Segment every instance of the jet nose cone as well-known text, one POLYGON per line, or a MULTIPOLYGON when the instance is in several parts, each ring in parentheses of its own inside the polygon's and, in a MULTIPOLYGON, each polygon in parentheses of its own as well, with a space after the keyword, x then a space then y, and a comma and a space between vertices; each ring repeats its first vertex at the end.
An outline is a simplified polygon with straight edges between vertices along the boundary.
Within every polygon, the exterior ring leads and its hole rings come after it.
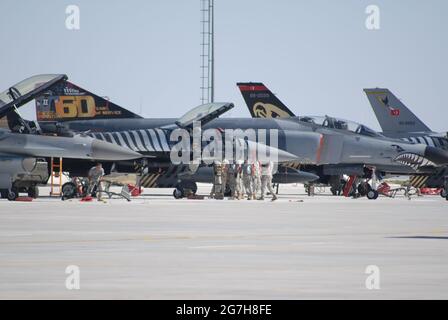
POLYGON ((300 174, 304 182, 311 182, 315 181, 319 179, 319 176, 313 173, 308 172, 300 171, 300 174))
POLYGON ((92 158, 96 160, 108 160, 112 161, 129 160, 141 158, 143 156, 139 153, 135 152, 131 149, 122 147, 114 144, 99 140, 94 140, 92 143, 92 158))
POLYGON ((298 161, 300 158, 293 154, 278 148, 267 145, 260 142, 256 142, 239 138, 235 140, 236 144, 245 148, 247 153, 250 158, 255 159, 261 162, 271 162, 278 163, 298 161))
POLYGON ((442 149, 429 146, 427 146, 425 150, 425 158, 426 158, 432 162, 437 165, 444 165, 448 164, 448 151, 442 149))
POLYGON ((295 155, 293 154, 280 149, 278 149, 278 162, 285 162, 296 161, 300 159, 295 155))

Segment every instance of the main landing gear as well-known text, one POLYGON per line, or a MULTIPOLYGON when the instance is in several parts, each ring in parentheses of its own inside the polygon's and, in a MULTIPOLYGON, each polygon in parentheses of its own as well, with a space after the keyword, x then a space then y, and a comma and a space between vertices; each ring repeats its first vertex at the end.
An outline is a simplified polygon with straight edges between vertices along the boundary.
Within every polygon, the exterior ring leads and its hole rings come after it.
POLYGON ((336 176, 331 176, 329 180, 330 189, 331 193, 335 196, 340 196, 343 192, 345 184, 346 183, 344 179, 343 180, 343 176, 335 175, 336 176))
POLYGON ((19 191, 17 188, 13 187, 10 189, 5 189, 0 191, 1 194, 1 198, 6 199, 7 199, 10 201, 15 201, 19 196, 19 191))
POLYGON ((196 182, 188 181, 183 181, 177 185, 173 192, 173 197, 176 199, 181 199, 190 195, 195 195, 197 191, 198 188, 196 182))
POLYGON ((440 193, 441 197, 443 198, 447 198, 448 194, 447 190, 444 188, 443 188, 440 193))
POLYGON ((442 197, 446 199, 448 202, 448 193, 447 189, 443 188, 445 189, 442 189, 441 193, 440 193, 442 197))
POLYGON ((376 200, 379 195, 377 188, 377 184, 376 169, 373 167, 369 168, 371 177, 370 184, 368 179, 364 179, 360 182, 360 178, 356 176, 351 176, 345 185, 344 184, 343 194, 346 198, 351 196, 355 198, 362 197, 366 197, 370 200, 376 200))
POLYGON ((38 198, 39 194, 39 190, 37 186, 32 186, 25 188, 21 188, 15 187, 13 186, 12 188, 8 189, 4 189, 0 190, 0 194, 1 198, 6 199, 10 201, 16 201, 19 196, 20 193, 25 193, 29 196, 27 197, 34 199, 38 198))

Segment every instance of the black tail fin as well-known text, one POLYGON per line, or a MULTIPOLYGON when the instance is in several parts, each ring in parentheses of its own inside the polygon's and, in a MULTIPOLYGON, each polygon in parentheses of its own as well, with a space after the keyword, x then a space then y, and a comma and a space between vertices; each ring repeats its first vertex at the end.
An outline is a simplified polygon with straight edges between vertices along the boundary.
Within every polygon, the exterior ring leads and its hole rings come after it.
POLYGON ((253 118, 278 118, 295 117, 294 113, 289 109, 262 83, 238 83, 237 84, 253 118))
POLYGON ((38 121, 58 121, 81 120, 115 119, 132 118, 141 118, 141 117, 111 102, 104 98, 94 94, 68 81, 65 81, 51 88, 49 91, 36 99, 36 113, 38 121))

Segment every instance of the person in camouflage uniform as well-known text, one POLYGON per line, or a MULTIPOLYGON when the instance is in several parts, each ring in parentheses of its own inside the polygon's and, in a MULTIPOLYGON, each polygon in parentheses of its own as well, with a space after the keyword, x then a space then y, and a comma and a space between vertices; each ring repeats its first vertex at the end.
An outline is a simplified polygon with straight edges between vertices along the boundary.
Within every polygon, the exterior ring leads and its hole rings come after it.
POLYGON ((213 169, 214 181, 210 195, 211 198, 218 199, 223 199, 224 195, 224 193, 222 185, 223 179, 222 181, 223 170, 223 166, 221 162, 217 161, 215 161, 213 165, 213 169))
POLYGON ((236 197, 239 201, 240 200, 243 198, 244 191, 242 177, 242 165, 241 161, 237 161, 235 168, 235 185, 236 197))
POLYGON ((222 163, 222 189, 223 197, 226 193, 228 184, 228 179, 229 161, 225 159, 224 159, 222 163))
POLYGON ((261 190, 261 170, 260 163, 258 160, 254 160, 256 161, 252 164, 252 182, 251 187, 252 195, 252 199, 255 200, 256 198, 257 193, 261 190))
POLYGON ((252 165, 247 162, 249 161, 245 160, 243 165, 242 168, 242 176, 244 188, 247 195, 247 199, 250 200, 252 199, 252 165))
POLYGON ((227 172, 227 183, 229 187, 230 191, 230 197, 231 199, 235 199, 236 197, 236 182, 237 168, 237 164, 235 163, 231 163, 233 164, 229 164, 227 172))
POLYGON ((264 196, 266 191, 266 187, 268 189, 272 196, 272 201, 278 200, 277 199, 277 197, 272 187, 272 181, 273 171, 272 173, 273 167, 273 163, 271 162, 266 162, 261 164, 261 196, 258 200, 264 200, 264 196))

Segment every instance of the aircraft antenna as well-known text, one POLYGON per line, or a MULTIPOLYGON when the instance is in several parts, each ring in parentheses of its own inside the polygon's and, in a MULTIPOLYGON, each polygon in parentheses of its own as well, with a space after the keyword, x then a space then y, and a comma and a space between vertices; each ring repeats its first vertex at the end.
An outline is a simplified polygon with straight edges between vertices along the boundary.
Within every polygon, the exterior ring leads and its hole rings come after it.
POLYGON ((214 0, 201 0, 201 24, 202 28, 201 33, 201 99, 202 104, 214 102, 214 0))

